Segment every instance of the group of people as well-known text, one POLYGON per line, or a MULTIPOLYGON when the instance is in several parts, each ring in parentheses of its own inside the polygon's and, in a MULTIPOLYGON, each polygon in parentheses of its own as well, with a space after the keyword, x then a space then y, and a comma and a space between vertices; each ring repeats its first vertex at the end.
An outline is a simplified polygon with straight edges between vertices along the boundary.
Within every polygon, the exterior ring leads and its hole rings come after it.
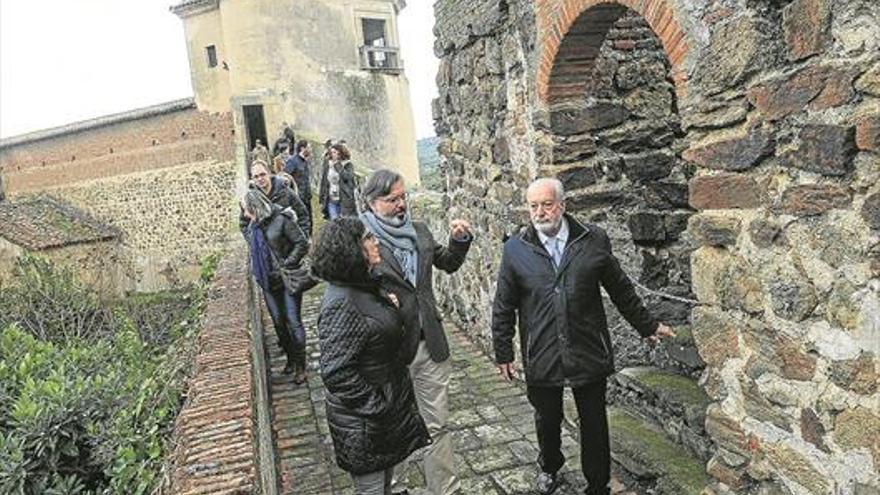
MULTIPOLYGON (((249 242, 254 276, 266 295, 266 302, 296 384, 305 380, 304 353, 305 334, 299 313, 303 294, 287 294, 279 270, 299 266, 308 251, 313 274, 328 283, 316 327, 321 350, 320 372, 326 392, 327 419, 338 465, 351 475, 357 495, 392 494, 394 467, 423 447, 426 491, 433 495, 462 493, 455 469, 449 419, 450 351, 432 290, 433 268, 453 273, 463 265, 475 234, 467 220, 452 220, 446 243, 437 242, 425 224, 411 219, 404 179, 396 172, 384 169, 371 173, 360 190, 362 206, 333 216, 310 242, 307 212, 274 188, 287 186, 256 161, 252 169, 253 184, 242 203, 242 228, 249 242)), ((544 178, 531 183, 526 195, 532 223, 505 241, 492 314, 492 332, 498 370, 504 380, 515 378, 513 342, 518 326, 528 399, 534 408, 539 449, 536 491, 549 495, 559 486, 557 475, 565 460, 561 451, 562 391, 565 386, 573 388, 581 427, 581 461, 589 495, 609 494, 610 454, 605 406, 606 378, 613 373, 613 356, 599 287, 604 287, 625 318, 645 337, 656 340, 674 335, 670 328, 656 321, 648 312, 612 252, 608 236, 598 226, 582 223, 565 212, 564 190, 558 179, 544 178)))

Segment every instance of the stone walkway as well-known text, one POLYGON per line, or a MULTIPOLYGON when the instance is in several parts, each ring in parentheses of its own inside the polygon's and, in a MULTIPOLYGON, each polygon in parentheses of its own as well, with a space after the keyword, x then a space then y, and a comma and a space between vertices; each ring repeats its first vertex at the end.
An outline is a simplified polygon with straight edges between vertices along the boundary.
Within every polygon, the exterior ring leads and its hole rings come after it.
MULTIPOLYGON (((522 382, 507 383, 500 379, 490 359, 460 333, 448 327, 454 371, 451 386, 451 419, 458 471, 462 482, 462 495, 507 495, 535 493, 532 489, 536 473, 537 444, 532 413, 522 382)), ((349 476, 335 465, 323 404, 323 387, 317 370, 319 353, 315 322, 321 295, 319 288, 305 295, 303 316, 307 330, 310 374, 307 384, 295 386, 290 376, 281 374, 285 362, 270 323, 264 325, 271 366, 270 380, 276 451, 284 495, 345 495, 353 493, 349 476)), ((563 426, 563 450, 568 460, 562 472, 564 481, 556 493, 563 495, 582 493, 585 484, 579 469, 577 433, 563 426)), ((425 484, 418 451, 396 475, 411 493, 420 494, 425 484)), ((624 486, 615 478, 612 483, 613 493, 637 494, 624 486)))

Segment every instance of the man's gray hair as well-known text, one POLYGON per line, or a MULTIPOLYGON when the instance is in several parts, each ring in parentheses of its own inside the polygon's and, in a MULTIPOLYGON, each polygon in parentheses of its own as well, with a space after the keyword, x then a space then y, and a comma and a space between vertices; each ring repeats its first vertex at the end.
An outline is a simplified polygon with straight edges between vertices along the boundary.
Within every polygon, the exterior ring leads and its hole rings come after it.
POLYGON ((361 192, 365 205, 369 209, 370 203, 380 197, 390 194, 392 187, 404 178, 399 173, 388 169, 380 169, 371 173, 362 187, 361 192))
POLYGON ((545 177, 543 178, 539 178, 530 183, 527 189, 527 194, 531 191, 539 187, 552 186, 554 190, 557 201, 564 201, 565 197, 565 193, 563 184, 559 179, 552 177, 545 177))

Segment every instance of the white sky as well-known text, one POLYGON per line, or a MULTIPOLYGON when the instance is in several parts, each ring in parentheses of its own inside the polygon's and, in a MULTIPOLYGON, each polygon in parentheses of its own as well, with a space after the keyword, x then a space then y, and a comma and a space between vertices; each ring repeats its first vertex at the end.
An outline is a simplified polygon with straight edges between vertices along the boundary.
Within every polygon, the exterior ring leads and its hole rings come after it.
MULTIPOLYGON (((192 96, 182 22, 167 9, 178 0, 0 0, 0 137, 6 137, 113 113, 192 96)), ((438 62, 433 53, 433 0, 410 0, 399 18, 399 28, 406 74, 409 79, 417 136, 421 138, 434 135, 429 102, 436 96, 435 78, 438 62)))

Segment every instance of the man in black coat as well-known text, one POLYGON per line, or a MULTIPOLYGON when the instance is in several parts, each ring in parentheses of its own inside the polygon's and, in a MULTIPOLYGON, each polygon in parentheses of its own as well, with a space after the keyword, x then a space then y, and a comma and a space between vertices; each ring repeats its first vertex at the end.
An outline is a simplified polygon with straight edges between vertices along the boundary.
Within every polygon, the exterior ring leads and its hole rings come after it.
POLYGON ((312 201, 310 166, 309 158, 311 153, 308 141, 303 140, 296 143, 293 152, 287 160, 284 166, 284 171, 288 174, 293 177, 300 200, 303 202, 308 213, 309 219, 312 224, 312 214, 311 199, 312 201))
POLYGON ((472 239, 469 223, 463 220, 452 220, 450 238, 446 245, 437 244, 426 224, 412 221, 407 210, 405 183, 398 173, 386 169, 374 171, 367 180, 362 190, 367 209, 360 218, 379 242, 382 261, 373 271, 385 291, 395 294, 399 301, 407 334, 399 357, 411 363, 410 370, 419 411, 433 440, 424 457, 427 492, 433 495, 450 495, 460 490, 460 484, 455 472, 451 438, 447 425, 449 414, 448 392, 451 369, 449 346, 436 306, 432 282, 434 266, 449 273, 455 272, 463 264, 472 239))
POLYGON ((606 409, 606 378, 614 372, 612 349, 600 288, 604 288, 625 319, 644 337, 654 340, 675 335, 669 327, 656 321, 647 310, 613 254, 607 234, 597 226, 583 224, 565 212, 563 185, 558 179, 537 179, 526 190, 532 225, 505 242, 498 278, 492 318, 493 341, 499 373, 509 381, 513 376, 513 339, 518 318, 528 398, 535 410, 536 427, 540 450, 537 489, 542 494, 552 493, 558 485, 556 473, 564 463, 560 439, 563 386, 572 387, 579 416, 582 470, 589 484, 587 495, 608 495, 610 476, 610 455, 606 409))

